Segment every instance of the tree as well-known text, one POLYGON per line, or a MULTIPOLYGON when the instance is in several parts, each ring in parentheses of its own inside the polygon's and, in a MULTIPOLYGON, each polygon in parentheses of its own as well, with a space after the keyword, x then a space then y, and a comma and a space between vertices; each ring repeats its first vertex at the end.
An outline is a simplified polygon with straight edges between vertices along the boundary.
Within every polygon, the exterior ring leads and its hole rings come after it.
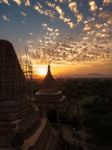
POLYGON ((84 112, 83 119, 83 125, 86 127, 91 129, 91 133, 93 136, 94 141, 98 144, 106 144, 110 142, 111 142, 112 138, 112 118, 111 120, 112 116, 112 102, 110 101, 104 100, 106 99, 97 98, 92 101, 94 102, 84 104, 83 107, 84 112))

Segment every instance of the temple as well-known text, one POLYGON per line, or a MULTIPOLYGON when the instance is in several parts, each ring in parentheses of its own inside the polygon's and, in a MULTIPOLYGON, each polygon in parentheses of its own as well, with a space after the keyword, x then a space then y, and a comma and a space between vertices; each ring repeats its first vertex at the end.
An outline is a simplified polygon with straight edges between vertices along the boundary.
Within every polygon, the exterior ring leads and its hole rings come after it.
POLYGON ((51 73, 50 66, 49 64, 48 66, 48 70, 46 75, 44 79, 42 84, 42 88, 37 92, 35 96, 36 98, 36 102, 40 110, 47 112, 49 109, 56 108, 58 110, 66 110, 67 106, 67 103, 66 98, 62 93, 62 91, 58 90, 56 84, 56 83, 51 73))
MULTIPOLYGON (((0 40, 0 150, 8 150, 12 148, 13 149, 19 149, 17 146, 21 147, 21 150, 28 150, 30 149, 35 150, 39 149, 40 150, 45 150, 49 149, 49 147, 52 141, 52 134, 50 125, 46 117, 41 117, 36 109, 36 107, 31 98, 27 90, 26 85, 26 81, 18 60, 14 49, 12 44, 8 41, 4 40, 0 40)), ((46 80, 45 83, 43 84, 46 84, 46 80)))

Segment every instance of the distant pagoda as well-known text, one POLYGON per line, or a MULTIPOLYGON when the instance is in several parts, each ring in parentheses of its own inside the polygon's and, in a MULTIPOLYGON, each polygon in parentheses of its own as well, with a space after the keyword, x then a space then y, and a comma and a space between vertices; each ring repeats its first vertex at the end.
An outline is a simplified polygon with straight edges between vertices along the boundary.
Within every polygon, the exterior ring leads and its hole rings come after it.
POLYGON ((67 106, 67 103, 66 98, 62 93, 62 91, 58 90, 56 86, 56 83, 51 73, 50 66, 49 64, 48 66, 48 70, 46 75, 44 79, 42 84, 42 88, 37 92, 35 96, 36 98, 36 102, 38 106, 41 109, 39 110, 46 111, 50 109, 55 108, 59 110, 65 110, 67 106))
POLYGON ((47 132, 50 136, 51 134, 50 128, 46 118, 42 118, 38 115, 38 111, 36 111, 35 107, 27 91, 25 78, 23 72, 21 68, 14 49, 12 45, 9 41, 4 40, 0 40, 0 150, 5 150, 3 149, 9 150, 11 146, 11 144, 18 141, 18 140, 14 138, 18 138, 16 133, 21 133, 24 143, 22 146, 22 150, 27 150, 31 148, 29 147, 33 147, 35 149, 44 150, 43 146, 47 147, 51 139, 46 136, 48 135, 43 132, 47 132), (44 135, 44 139, 43 141, 43 137, 44 135))

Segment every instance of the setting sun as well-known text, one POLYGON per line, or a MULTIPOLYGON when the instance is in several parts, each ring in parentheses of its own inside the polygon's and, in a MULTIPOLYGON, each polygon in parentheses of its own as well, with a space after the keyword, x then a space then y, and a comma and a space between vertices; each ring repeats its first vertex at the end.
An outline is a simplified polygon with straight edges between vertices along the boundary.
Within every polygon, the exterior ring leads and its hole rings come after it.
POLYGON ((38 67, 37 70, 38 75, 43 76, 45 76, 47 72, 47 66, 42 65, 38 67))

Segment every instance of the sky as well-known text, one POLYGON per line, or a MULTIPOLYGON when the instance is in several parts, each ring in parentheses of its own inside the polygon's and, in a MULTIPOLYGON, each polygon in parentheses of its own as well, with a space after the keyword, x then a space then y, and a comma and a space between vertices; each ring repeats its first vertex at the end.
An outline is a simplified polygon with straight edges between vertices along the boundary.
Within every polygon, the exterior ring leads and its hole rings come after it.
POLYGON ((46 69, 46 64, 51 64, 51 68, 54 75, 85 75, 95 73, 99 74, 112 75, 112 0, 0 0, 0 39, 6 39, 12 42, 17 53, 18 57, 24 60, 26 59, 25 48, 28 50, 27 54, 33 65, 34 74, 39 74, 39 70, 46 69))

